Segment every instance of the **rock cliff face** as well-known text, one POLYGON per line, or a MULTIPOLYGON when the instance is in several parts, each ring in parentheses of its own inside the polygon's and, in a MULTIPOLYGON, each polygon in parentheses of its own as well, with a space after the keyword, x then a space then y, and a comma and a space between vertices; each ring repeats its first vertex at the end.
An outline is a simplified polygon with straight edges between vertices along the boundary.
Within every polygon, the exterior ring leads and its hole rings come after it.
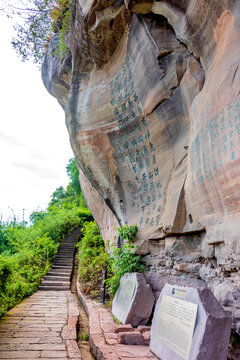
POLYGON ((240 0, 168 0, 162 1, 140 0, 72 0, 69 39, 70 52, 62 59, 56 58, 53 53, 58 40, 58 34, 52 39, 45 58, 42 70, 43 81, 49 92, 58 99, 66 114, 66 122, 72 146, 80 172, 80 181, 87 202, 100 228, 104 239, 114 239, 116 225, 137 224, 139 229, 137 243, 150 270, 150 276, 157 291, 161 286, 159 276, 178 276, 205 280, 226 309, 232 310, 234 319, 233 328, 240 333, 240 292, 238 283, 240 276, 240 68, 240 0))

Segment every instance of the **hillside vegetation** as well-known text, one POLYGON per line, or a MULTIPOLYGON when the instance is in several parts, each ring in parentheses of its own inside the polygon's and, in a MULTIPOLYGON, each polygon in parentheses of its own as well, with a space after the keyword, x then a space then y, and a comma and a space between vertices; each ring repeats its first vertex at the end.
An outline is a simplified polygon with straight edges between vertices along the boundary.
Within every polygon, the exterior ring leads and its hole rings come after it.
POLYGON ((67 166, 67 172, 71 181, 65 190, 62 186, 56 189, 52 196, 50 203, 45 211, 35 211, 30 215, 31 225, 29 226, 25 223, 19 223, 13 222, 0 224, 0 317, 10 308, 20 302, 23 298, 32 294, 37 289, 42 277, 46 274, 57 251, 58 246, 62 239, 71 231, 75 228, 82 225, 86 221, 92 220, 91 214, 87 207, 82 194, 78 180, 78 172, 75 160, 72 158, 67 166))

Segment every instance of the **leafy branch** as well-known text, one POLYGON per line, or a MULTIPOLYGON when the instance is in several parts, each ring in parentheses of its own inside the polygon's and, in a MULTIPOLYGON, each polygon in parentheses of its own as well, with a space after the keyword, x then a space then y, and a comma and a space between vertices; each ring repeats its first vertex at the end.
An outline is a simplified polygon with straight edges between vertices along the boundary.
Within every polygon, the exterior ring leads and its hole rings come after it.
POLYGON ((66 39, 69 27, 69 14, 70 0, 32 0, 25 2, 17 0, 15 4, 10 4, 8 0, 3 7, 3 11, 7 17, 14 19, 16 21, 14 28, 16 35, 13 39, 12 42, 13 47, 23 62, 30 59, 35 63, 41 64, 49 42, 51 38, 55 33, 59 32, 59 42, 54 54, 57 56, 61 57, 70 50, 68 49, 66 44, 67 40, 66 39))

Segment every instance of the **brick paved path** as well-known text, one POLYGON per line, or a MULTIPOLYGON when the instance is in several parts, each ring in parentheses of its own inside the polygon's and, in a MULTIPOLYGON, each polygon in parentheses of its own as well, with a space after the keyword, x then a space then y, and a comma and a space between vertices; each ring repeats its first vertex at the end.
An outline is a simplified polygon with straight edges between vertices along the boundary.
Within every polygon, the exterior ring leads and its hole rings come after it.
POLYGON ((0 359, 44 359, 58 360, 69 359, 82 359, 78 357, 67 356, 67 349, 66 342, 72 340, 63 340, 61 336, 61 332, 63 328, 67 324, 69 311, 68 306, 70 292, 64 291, 38 291, 30 297, 8 312, 0 321, 0 359))

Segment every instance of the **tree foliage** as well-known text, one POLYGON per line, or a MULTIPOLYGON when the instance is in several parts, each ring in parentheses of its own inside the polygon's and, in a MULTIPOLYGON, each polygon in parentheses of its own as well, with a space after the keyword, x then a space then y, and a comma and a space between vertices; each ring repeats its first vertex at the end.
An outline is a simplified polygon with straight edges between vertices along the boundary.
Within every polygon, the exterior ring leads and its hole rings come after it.
POLYGON ((63 187, 64 186, 61 186, 59 187, 55 190, 51 196, 51 200, 49 204, 49 206, 55 205, 56 203, 60 203, 61 201, 62 200, 66 198, 67 196, 67 194, 63 187))
POLYGON ((7 0, 3 10, 7 16, 13 18, 16 22, 14 26, 16 34, 12 41, 12 44, 17 53, 21 58, 24 61, 32 59, 34 63, 41 64, 49 42, 54 33, 59 32, 59 41, 55 53, 57 56, 61 56, 69 50, 66 44, 66 36, 69 26, 69 8, 70 0, 30 0, 26 1, 22 0, 17 0, 13 3, 7 0))
POLYGON ((79 171, 78 171, 75 158, 71 158, 73 159, 70 159, 68 164, 66 167, 67 173, 70 179, 70 182, 67 188, 68 191, 72 191, 75 195, 80 195, 81 193, 81 189, 79 181, 79 171))

